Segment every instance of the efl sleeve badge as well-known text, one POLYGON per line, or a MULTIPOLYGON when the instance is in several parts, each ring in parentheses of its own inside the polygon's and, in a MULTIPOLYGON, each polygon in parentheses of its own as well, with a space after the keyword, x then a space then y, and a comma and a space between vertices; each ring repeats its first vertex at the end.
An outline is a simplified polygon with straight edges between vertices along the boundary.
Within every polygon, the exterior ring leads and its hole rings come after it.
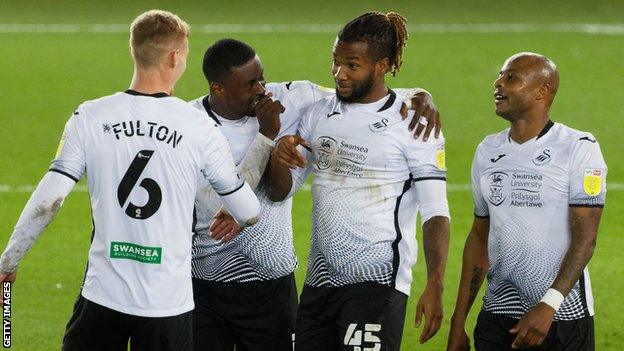
POLYGON ((436 152, 436 164, 438 169, 441 170, 446 170, 445 153, 444 145, 441 145, 436 152))
POLYGON ((595 196, 599 195, 602 189, 603 177, 603 170, 599 169, 594 169, 586 168, 584 171, 583 184, 583 188, 586 194, 591 196, 595 196))

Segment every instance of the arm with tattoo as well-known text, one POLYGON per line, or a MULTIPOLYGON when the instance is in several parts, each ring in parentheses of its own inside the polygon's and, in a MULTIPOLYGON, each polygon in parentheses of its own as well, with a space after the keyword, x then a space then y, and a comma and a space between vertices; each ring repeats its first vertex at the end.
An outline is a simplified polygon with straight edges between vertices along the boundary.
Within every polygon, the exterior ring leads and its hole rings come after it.
POLYGON ((423 241, 424 251, 427 268, 427 273, 428 281, 438 284, 442 284, 448 254, 450 230, 449 227, 449 218, 441 216, 434 216, 423 224, 423 241))
POLYGON ((425 323, 419 340, 422 344, 433 337, 440 328, 443 316, 442 296, 443 290, 443 279, 448 253, 450 230, 449 221, 448 217, 438 215, 426 220, 423 225, 423 242, 428 278, 426 287, 419 300, 417 305, 415 323, 418 328, 424 315, 425 323))
POLYGON ((469 346, 469 339, 465 330, 465 323, 470 310, 479 292, 489 266, 488 259, 488 252, 489 218, 481 218, 475 217, 472 228, 469 234, 464 247, 461 279, 455 307, 451 321, 451 328, 449 334, 449 339, 447 350, 466 350, 469 346))
POLYGON ((551 287, 559 292, 566 297, 579 279, 584 269, 587 265, 593 254, 596 243, 597 234, 602 211, 602 207, 570 207, 570 218, 571 240, 570 244, 557 276, 551 287))
POLYGON ((468 236, 464 247, 461 279, 455 309, 453 315, 453 319, 460 321, 465 321, 471 307, 478 294, 488 268, 488 255, 487 250, 489 230, 489 218, 475 218, 473 224, 471 231, 468 236))

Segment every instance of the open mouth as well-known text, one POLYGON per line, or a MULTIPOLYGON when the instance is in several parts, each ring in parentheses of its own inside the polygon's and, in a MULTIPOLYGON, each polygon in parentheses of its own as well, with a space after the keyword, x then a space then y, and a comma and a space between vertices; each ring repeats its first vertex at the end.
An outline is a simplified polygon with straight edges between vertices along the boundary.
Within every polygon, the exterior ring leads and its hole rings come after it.
POLYGON ((494 93, 495 102, 499 102, 508 98, 507 96, 497 92, 494 93))

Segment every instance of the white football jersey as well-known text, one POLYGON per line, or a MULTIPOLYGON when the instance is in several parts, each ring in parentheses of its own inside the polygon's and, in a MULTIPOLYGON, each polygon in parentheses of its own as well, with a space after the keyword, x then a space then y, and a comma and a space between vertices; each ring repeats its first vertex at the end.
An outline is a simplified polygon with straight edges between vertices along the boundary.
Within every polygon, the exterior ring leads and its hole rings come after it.
POLYGON ((61 173, 78 181, 86 171, 94 226, 82 294, 86 299, 123 313, 151 317, 173 316, 193 310, 191 279, 191 251, 193 203, 200 178, 206 178, 219 194, 225 195, 242 187, 244 183, 238 175, 224 137, 201 113, 181 100, 163 93, 147 95, 130 90, 81 104, 67 123, 57 156, 53 162, 50 171, 61 173))
MULTIPOLYGON (((193 240, 193 276, 204 280, 228 282, 242 282, 275 279, 288 275, 295 270, 297 263, 293 242, 291 213, 292 205, 291 199, 275 203, 268 199, 261 182, 256 193, 261 205, 261 216, 259 222, 251 227, 247 228, 232 240, 225 243, 212 239, 209 234, 209 228, 216 210, 221 206, 208 207, 198 202, 195 205, 196 224, 195 228, 196 234, 193 240)), ((273 98, 280 101, 285 108, 285 112, 280 115, 281 128, 278 137, 290 134, 295 134, 301 118, 303 109, 332 92, 308 81, 294 81, 283 83, 268 83, 265 88, 273 94, 273 98)), ((207 95, 189 102, 195 107, 205 113, 205 117, 215 124, 227 139, 237 165, 242 161, 259 129, 257 117, 246 117, 236 120, 229 120, 218 115, 210 108, 207 95)))
MULTIPOLYGON (((607 168, 596 140, 591 134, 572 129, 562 124, 549 122, 539 136, 521 144, 515 143, 509 136, 509 129, 485 138, 477 148, 472 167, 473 194, 475 205, 475 217, 490 217, 490 227, 488 245, 489 264, 488 285, 483 308, 487 311, 516 318, 520 318, 538 303, 554 281, 570 243, 569 206, 603 206, 605 202, 607 168)), ((594 314, 592 292, 588 271, 586 267, 583 274, 555 315, 555 320, 573 320, 594 314)))
MULTIPOLYGON (((391 286, 409 296, 412 277, 412 267, 416 261, 417 249, 415 234, 416 218, 420 202, 431 200, 419 198, 419 186, 441 182, 445 185, 446 171, 444 163, 444 139, 415 140, 408 128, 410 118, 403 120, 400 114, 402 100, 392 90, 387 96, 376 102, 368 104, 342 103, 332 94, 310 107, 302 119, 299 134, 311 144, 312 154, 306 153, 309 162, 307 169, 293 171, 293 193, 303 182, 312 169, 315 175, 312 187, 313 203, 312 226, 312 239, 306 283, 313 286, 339 286, 363 282, 374 282, 391 286)), ((449 217, 445 187, 441 187, 433 201, 440 204, 432 214, 449 217)))

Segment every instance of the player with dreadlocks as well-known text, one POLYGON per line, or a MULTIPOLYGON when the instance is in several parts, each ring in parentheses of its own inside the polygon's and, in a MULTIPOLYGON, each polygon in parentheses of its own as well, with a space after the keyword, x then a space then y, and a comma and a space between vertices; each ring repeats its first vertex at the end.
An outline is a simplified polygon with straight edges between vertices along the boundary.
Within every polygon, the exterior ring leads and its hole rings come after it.
POLYGON ((311 171, 315 174, 313 185, 312 239, 306 281, 301 295, 295 331, 297 350, 400 350, 407 300, 411 288, 412 268, 416 260, 417 246, 415 235, 416 213, 420 212, 423 225, 423 238, 428 280, 417 306, 416 326, 425 316, 425 325, 419 341, 425 342, 438 331, 442 317, 442 287, 449 240, 449 213, 445 190, 444 137, 414 140, 407 128, 409 121, 400 117, 402 98, 386 86, 384 78, 387 73, 396 74, 402 65, 404 49, 408 35, 405 18, 398 14, 371 12, 362 15, 348 23, 339 33, 333 48, 333 74, 336 86, 335 93, 311 105, 303 115, 297 135, 282 137, 272 152, 267 172, 267 194, 276 202, 291 196, 300 188, 311 171))

